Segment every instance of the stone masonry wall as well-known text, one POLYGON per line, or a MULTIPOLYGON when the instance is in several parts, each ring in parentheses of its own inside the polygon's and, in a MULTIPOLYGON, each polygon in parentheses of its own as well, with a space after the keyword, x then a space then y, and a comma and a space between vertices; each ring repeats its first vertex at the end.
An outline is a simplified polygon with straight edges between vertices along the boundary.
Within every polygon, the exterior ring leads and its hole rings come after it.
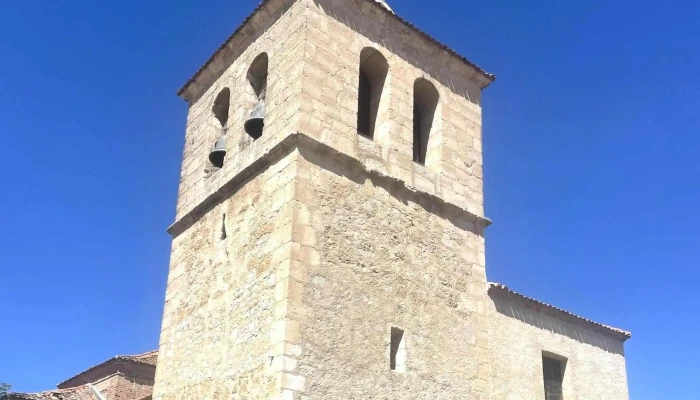
POLYGON ((563 320, 532 307, 519 300, 499 294, 491 294, 491 300, 488 304, 489 316, 489 345, 491 362, 490 377, 490 400, 544 399, 544 388, 542 372, 542 354, 546 352, 567 359, 563 384, 563 398, 567 400, 629 400, 623 344, 621 340, 563 320))
POLYGON ((303 158, 299 159, 296 201, 301 212, 295 215, 294 240, 309 256, 294 265, 299 280, 295 281, 296 297, 289 307, 289 316, 297 321, 299 328, 298 337, 287 338, 299 344, 299 354, 295 359, 294 375, 301 377, 294 398, 309 399, 440 399, 475 398, 486 393, 488 382, 488 369, 485 338, 487 334, 484 298, 485 282, 481 230, 475 226, 473 217, 433 198, 406 188, 391 178, 367 172, 362 164, 352 158, 317 149, 302 152, 303 158), (407 350, 406 373, 389 370, 390 331, 393 326, 404 330, 407 350))
POLYGON ((286 338, 301 347, 289 372, 298 378, 292 398, 317 399, 379 398, 468 398, 488 393, 488 373, 485 260, 483 236, 483 217, 480 96, 476 85, 449 67, 449 57, 415 37, 402 25, 362 1, 308 0, 309 12, 305 48, 300 131, 335 150, 326 152, 319 146, 302 151, 295 199, 301 210, 294 223, 294 242, 300 246, 309 262, 296 262, 295 299, 290 299, 288 315, 299 326, 298 337, 286 338), (360 53, 366 46, 379 50, 389 62, 389 73, 384 89, 386 109, 372 141, 357 134, 356 124, 360 53), (412 161, 412 127, 413 83, 419 76, 430 80, 441 94, 438 128, 428 145, 438 161, 432 165, 420 166, 412 161), (405 330, 408 357, 405 375, 389 371, 389 337, 392 326, 405 330))
MULTIPOLYGON (((397 178, 405 181, 409 188, 392 190, 392 196, 410 196, 421 191, 453 203, 434 208, 423 194, 410 201, 420 204, 403 215, 404 224, 425 207, 431 211, 417 216, 424 223, 429 221, 431 228, 421 227, 415 234, 426 234, 424 249, 442 242, 449 264, 425 274, 423 292, 409 302, 436 312, 447 303, 454 311, 447 320, 465 329, 467 338, 448 338, 428 320, 412 321, 409 315, 392 318, 387 313, 409 306, 396 304, 377 313, 371 321, 383 323, 381 330, 367 333, 381 348, 383 359, 392 322, 403 326, 409 347, 417 340, 430 342, 409 360, 409 373, 438 367, 442 373, 423 382, 435 394, 444 382, 455 382, 456 392, 482 391, 486 388, 484 357, 469 357, 453 372, 429 354, 442 347, 473 355, 483 352, 480 340, 486 334, 479 304, 470 294, 485 291, 483 222, 475 219, 484 213, 481 193, 480 112, 478 87, 453 71, 443 68, 434 78, 420 71, 431 67, 409 48, 396 48, 408 33, 405 27, 387 19, 384 24, 396 37, 390 41, 381 41, 371 19, 358 19, 364 26, 349 23, 343 12, 357 18, 374 10, 359 2, 324 4, 310 0, 276 1, 264 12, 270 17, 249 30, 250 39, 216 82, 192 103, 189 112, 176 221, 194 219, 183 232, 176 232, 173 243, 154 399, 205 398, 296 398, 317 376, 310 372, 327 364, 313 366, 321 355, 306 347, 324 332, 307 318, 310 298, 301 299, 310 269, 320 267, 319 249, 314 248, 318 228, 353 229, 344 221, 333 220, 331 214, 317 215, 315 196, 322 196, 322 190, 300 173, 293 189, 284 189, 284 195, 293 211, 288 220, 276 215, 272 226, 262 223, 268 212, 259 186, 263 181, 270 192, 278 182, 271 173, 294 163, 289 156, 248 181, 230 197, 195 218, 191 213, 206 199, 216 195, 225 184, 249 169, 289 135, 299 131, 362 163, 357 179, 369 182, 367 175, 383 176, 380 188, 397 178), (392 48, 380 49, 391 65, 385 89, 389 101, 382 117, 386 122, 374 141, 359 137, 355 128, 360 50, 372 42, 350 27, 372 35, 375 42, 393 43, 392 48), (430 79, 441 93, 439 129, 431 139, 431 155, 439 161, 427 167, 415 165, 411 159, 412 82, 420 76, 430 79), (245 74, 252 60, 263 51, 269 55, 268 99, 265 131, 260 139, 252 143, 241 128, 249 110, 241 106, 245 74), (220 130, 211 110, 215 97, 225 86, 232 90, 226 160, 223 169, 207 174, 207 156, 220 130), (250 248, 261 223, 266 226, 278 250, 250 248), (231 233, 226 241, 218 242, 224 212, 229 224, 247 226, 247 234, 231 233), (473 323, 458 322, 458 315, 475 314, 473 323), (445 298, 435 305, 430 300, 434 291, 445 298), (461 240, 470 243, 468 247, 451 247, 461 240), (458 373, 475 379, 457 382, 458 373), (251 209, 231 210, 247 203, 251 209), (310 338, 302 340, 302 327, 310 338), (319 97, 321 91, 332 97, 319 97)), ((418 259, 399 266, 381 266, 405 283, 430 260, 418 259)), ((323 168, 347 168, 330 154, 314 161, 323 168)), ((398 212, 396 201, 377 205, 377 219, 391 209, 398 212)), ((321 312, 318 321, 337 326, 343 321, 321 312)), ((307 393, 314 396, 332 395, 333 388, 323 387, 307 393)), ((361 190, 365 201, 386 189, 368 192, 370 185, 361 190)), ((340 231, 333 230, 323 248, 329 250, 340 231)), ((354 357, 349 346, 336 355, 342 360, 354 357)), ((307 161, 304 173, 322 169, 307 161)), ((433 52, 424 42, 412 41, 426 52, 433 52)), ((354 275, 349 274, 333 284, 344 285, 354 275)), ((432 55, 449 66, 446 54, 432 55)), ((393 233, 397 236, 407 226, 395 226, 393 233)), ((381 361, 373 368, 384 370, 387 362, 381 361)), ((339 261, 331 257, 324 265, 333 266, 339 261)), ((380 231, 364 231, 366 239, 380 231)), ((332 277, 318 270, 321 280, 332 277)), ((360 312, 355 303, 349 312, 360 312)), ((306 158, 317 157, 311 149, 306 158)), ((353 191, 353 181, 345 190, 353 191)))
POLYGON ((276 299, 285 297, 291 247, 293 182, 296 175, 295 153, 290 153, 242 185, 235 194, 214 207, 180 235, 174 238, 160 343, 154 399, 272 399, 281 387, 276 359, 284 352, 284 344, 286 307, 276 299))
POLYGON ((154 381, 130 377, 119 373, 110 376, 94 384, 94 386, 103 396, 107 400, 138 400, 152 394, 154 381))

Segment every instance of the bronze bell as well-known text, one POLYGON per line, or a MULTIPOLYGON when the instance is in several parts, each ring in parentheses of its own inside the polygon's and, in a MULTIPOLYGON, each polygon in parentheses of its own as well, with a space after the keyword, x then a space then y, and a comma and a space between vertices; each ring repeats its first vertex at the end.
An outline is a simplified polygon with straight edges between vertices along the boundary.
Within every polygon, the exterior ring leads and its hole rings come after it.
POLYGON ((224 163, 224 158, 226 154, 226 141, 225 132, 224 131, 220 137, 217 140, 214 145, 213 149, 209 155, 209 159, 214 166, 218 168, 222 168, 224 163))
POLYGON ((245 122, 244 127, 246 132, 254 139, 258 139, 262 134, 263 129, 264 125, 265 103, 260 101, 254 108, 251 114, 249 119, 245 122))

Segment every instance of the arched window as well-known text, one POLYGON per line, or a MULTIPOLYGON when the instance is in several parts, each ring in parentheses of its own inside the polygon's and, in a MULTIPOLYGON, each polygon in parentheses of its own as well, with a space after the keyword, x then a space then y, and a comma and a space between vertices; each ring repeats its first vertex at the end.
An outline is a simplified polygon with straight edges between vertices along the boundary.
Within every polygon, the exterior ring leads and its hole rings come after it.
POLYGON ((439 93, 433 84, 424 78, 418 78, 414 84, 414 99, 413 122, 413 160, 417 163, 425 165, 428 145, 439 100, 439 93))
POLYGON ((217 120, 218 120, 222 127, 225 127, 228 120, 229 115, 230 101, 230 89, 226 88, 220 91, 215 100, 212 108, 212 112, 217 120))
POLYGON ((359 134, 369 138, 373 138, 379 112, 383 91, 389 68, 387 61, 380 52, 372 48, 366 48, 362 50, 360 57, 360 63, 358 95, 358 108, 357 129, 359 134))
POLYGON ((230 90, 225 88, 220 91, 215 100, 212 109, 212 113, 221 125, 221 129, 218 137, 214 144, 213 148, 209 155, 209 159, 212 165, 217 168, 223 168, 224 160, 226 153, 226 126, 229 117, 230 99, 230 90))
POLYGON ((249 88, 246 92, 249 98, 248 102, 252 109, 250 117, 245 124, 245 130, 253 139, 257 139, 262 135, 264 124, 265 106, 265 102, 267 90, 268 62, 268 57, 267 53, 262 53, 253 61, 247 73, 247 79, 249 83, 249 88))

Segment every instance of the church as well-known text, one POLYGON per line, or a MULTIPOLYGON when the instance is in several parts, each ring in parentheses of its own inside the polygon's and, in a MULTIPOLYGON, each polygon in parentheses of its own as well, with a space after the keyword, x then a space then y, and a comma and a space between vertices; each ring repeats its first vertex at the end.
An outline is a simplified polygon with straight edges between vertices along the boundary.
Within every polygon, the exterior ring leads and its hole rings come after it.
MULTIPOLYGON (((232 399, 293 400, 399 399, 426 400, 478 399, 491 400, 628 400, 624 345, 631 333, 572 314, 487 279, 485 233, 491 222, 484 214, 481 94, 496 77, 394 13, 382 0, 264 0, 178 92, 189 105, 175 221, 167 230, 172 236, 172 248, 152 400, 232 399)), ((100 394, 99 400, 138 399, 100 394)))

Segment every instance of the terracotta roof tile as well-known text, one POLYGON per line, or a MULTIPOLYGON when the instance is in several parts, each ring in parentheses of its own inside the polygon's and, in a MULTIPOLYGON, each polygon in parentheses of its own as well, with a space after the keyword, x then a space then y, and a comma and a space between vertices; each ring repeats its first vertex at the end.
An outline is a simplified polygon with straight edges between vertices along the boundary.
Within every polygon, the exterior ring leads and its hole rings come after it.
POLYGON ((58 387, 66 386, 76 379, 93 370, 107 365, 116 361, 125 361, 155 366, 157 362, 158 351, 154 350, 146 353, 135 355, 118 355, 103 362, 97 365, 93 366, 58 384, 58 387))
POLYGON ((544 307, 555 313, 565 315, 607 333, 613 333, 620 336, 625 340, 629 339, 631 336, 631 332, 605 325, 577 315, 562 309, 518 293, 512 290, 508 286, 498 283, 491 282, 489 285, 489 292, 496 290, 506 294, 514 296, 529 303, 544 307))
MULTIPOLYGON (((362 0, 370 2, 389 15, 415 31, 422 36, 450 54, 456 57, 482 75, 491 82, 495 81, 496 77, 495 75, 487 72, 458 53, 446 45, 421 30, 411 23, 394 13, 388 5, 382 1, 374 0, 362 0)), ((260 4, 251 12, 237 28, 215 51, 212 55, 183 86, 177 93, 181 98, 185 94, 187 89, 205 70, 244 27, 270 0, 262 0, 260 4)))
POLYGON ((87 385, 75 387, 74 388, 54 390, 35 393, 9 393, 9 400, 99 400, 87 385))
POLYGON ((143 363, 152 365, 156 365, 157 361, 158 354, 158 350, 152 351, 137 355, 133 355, 117 356, 114 358, 118 359, 143 363))

